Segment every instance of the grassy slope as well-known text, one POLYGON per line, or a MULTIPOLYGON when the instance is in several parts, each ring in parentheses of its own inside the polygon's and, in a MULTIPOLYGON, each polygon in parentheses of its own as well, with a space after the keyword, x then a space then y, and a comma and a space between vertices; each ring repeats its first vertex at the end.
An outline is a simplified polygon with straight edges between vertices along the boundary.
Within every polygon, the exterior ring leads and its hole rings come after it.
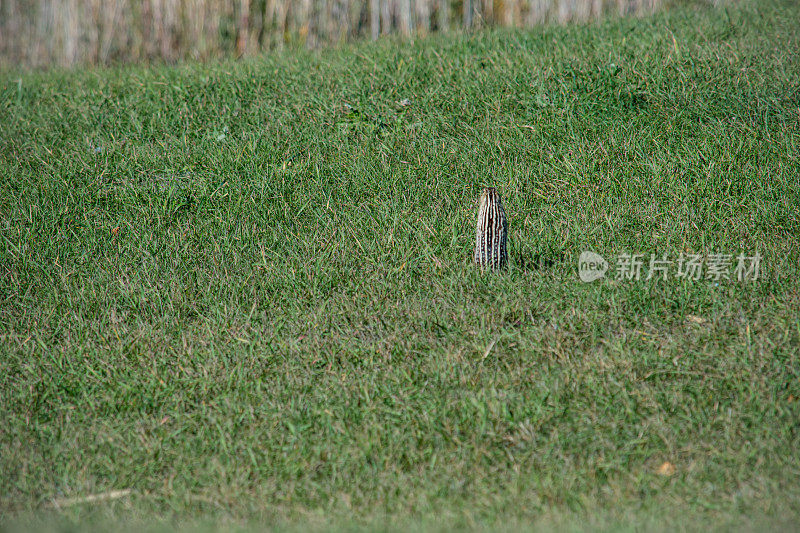
POLYGON ((0 449, 0 511, 7 519, 47 505, 51 499, 132 487, 135 496, 114 503, 68 508, 69 519, 125 518, 285 523, 433 523, 442 517, 464 525, 526 522, 663 525, 788 520, 800 516, 800 332, 798 187, 800 135, 800 6, 773 1, 716 11, 687 7, 651 18, 527 32, 502 31, 223 64, 34 74, 0 74, 0 449), (579 282, 576 256, 587 248, 604 253, 759 252, 765 255, 766 275, 756 283, 689 281, 579 282), (485 183, 500 187, 511 222, 512 269, 504 275, 481 275, 469 265, 477 194, 485 183), (655 473, 665 460, 677 467, 672 477, 655 473))

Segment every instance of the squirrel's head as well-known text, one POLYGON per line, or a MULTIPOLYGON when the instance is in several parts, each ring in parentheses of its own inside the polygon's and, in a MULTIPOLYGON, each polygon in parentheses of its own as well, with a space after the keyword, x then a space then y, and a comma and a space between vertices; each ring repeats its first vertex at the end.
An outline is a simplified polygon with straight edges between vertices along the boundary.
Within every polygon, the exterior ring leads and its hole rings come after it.
POLYGON ((499 202, 500 200, 499 195, 494 187, 485 187, 482 191, 479 202, 479 205, 483 205, 490 202, 499 202))

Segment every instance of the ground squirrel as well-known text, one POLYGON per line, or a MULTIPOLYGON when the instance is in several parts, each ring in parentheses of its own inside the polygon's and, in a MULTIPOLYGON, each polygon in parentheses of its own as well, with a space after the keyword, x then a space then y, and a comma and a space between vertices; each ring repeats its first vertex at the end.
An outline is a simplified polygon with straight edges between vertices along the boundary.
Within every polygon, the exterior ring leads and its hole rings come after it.
POLYGON ((488 187, 483 189, 479 202, 475 255, 475 261, 480 267, 495 270, 504 268, 507 263, 507 238, 508 224, 505 212, 503 208, 500 196, 494 187, 488 187))

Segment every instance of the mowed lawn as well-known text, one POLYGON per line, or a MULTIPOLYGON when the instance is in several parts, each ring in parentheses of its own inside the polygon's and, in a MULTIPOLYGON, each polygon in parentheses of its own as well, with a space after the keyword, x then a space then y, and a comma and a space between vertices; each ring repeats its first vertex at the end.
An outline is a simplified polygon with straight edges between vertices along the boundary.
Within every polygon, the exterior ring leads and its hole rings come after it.
POLYGON ((0 522, 40 520, 79 524, 154 523, 329 528, 615 528, 798 527, 800 505, 800 4, 773 0, 713 7, 691 2, 653 16, 526 31, 503 30, 356 45, 317 53, 299 51, 215 64, 0 73, 0 522), (471 265, 477 197, 486 185, 498 187, 510 221, 510 268, 501 274, 481 273, 471 265), (583 284, 578 275, 578 256, 590 249, 612 262, 605 279, 583 284), (643 254, 641 279, 615 279, 622 254, 643 254), (759 279, 736 279, 737 257, 761 255, 759 279), (698 279, 677 276, 679 254, 705 258, 698 279), (666 279, 648 276, 650 253, 673 261, 666 279), (731 255, 729 278, 714 279, 711 254, 731 255), (80 498, 120 490, 124 496, 91 503, 80 498))

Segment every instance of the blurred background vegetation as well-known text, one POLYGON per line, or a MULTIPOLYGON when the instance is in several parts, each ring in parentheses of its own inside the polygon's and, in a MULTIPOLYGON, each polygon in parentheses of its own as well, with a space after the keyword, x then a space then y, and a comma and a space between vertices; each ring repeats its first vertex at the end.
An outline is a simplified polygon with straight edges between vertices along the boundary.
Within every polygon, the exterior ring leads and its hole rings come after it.
POLYGON ((546 22, 586 21, 607 12, 626 14, 647 13, 658 7, 664 0, 0 0, 0 67, 96 64, 161 60, 169 62, 187 58, 200 60, 233 55, 244 55, 291 46, 320 47, 359 38, 374 38, 391 33, 412 36, 445 29, 481 27, 487 25, 530 26, 546 22))

